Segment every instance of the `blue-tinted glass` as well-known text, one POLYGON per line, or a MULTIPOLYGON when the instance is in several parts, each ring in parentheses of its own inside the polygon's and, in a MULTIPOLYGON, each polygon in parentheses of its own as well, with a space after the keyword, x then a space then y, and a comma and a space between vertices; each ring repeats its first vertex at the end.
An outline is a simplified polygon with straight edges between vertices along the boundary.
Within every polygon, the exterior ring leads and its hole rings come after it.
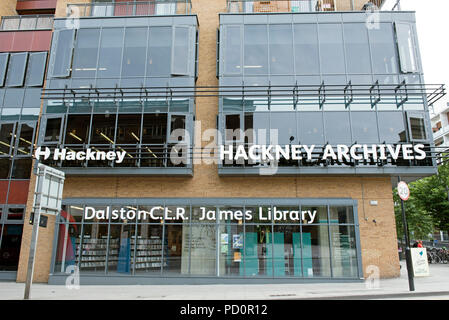
POLYGON ((115 77, 119 77, 120 75, 122 56, 123 44, 123 40, 124 28, 106 28, 102 30, 99 57, 100 55, 97 77, 102 78, 115 77))
POLYGON ((259 74, 268 74, 268 46, 267 25, 245 25, 244 30, 244 72, 246 75, 259 74))
POLYGON ((76 45, 74 52, 73 64, 72 77, 95 77, 97 68, 98 49, 99 43, 100 29, 80 29, 77 34, 77 38, 76 45))
POLYGON ((147 66, 147 75, 152 76, 170 76, 171 57, 172 35, 172 27, 151 27, 149 35, 149 54, 147 66))
POLYGON ((369 29, 369 35, 371 47, 371 54, 373 61, 373 73, 378 74, 386 74, 397 73, 398 71, 395 43, 393 32, 393 27, 391 23, 380 23, 379 28, 369 29))
POLYGON ((145 64, 147 53, 147 38, 148 28, 127 28, 125 32, 125 45, 123 57, 122 68, 122 77, 133 76, 138 76, 140 77, 145 76, 145 64))
POLYGON ((319 54, 317 32, 317 26, 313 24, 298 24, 294 26, 294 34, 295 54, 295 58, 296 74, 319 74, 319 54))
POLYGON ((390 143, 406 142, 406 134, 403 115, 402 112, 396 111, 390 112, 387 111, 383 112, 378 112, 378 119, 380 139, 381 142, 390 143))
POLYGON ((62 77, 67 76, 70 74, 72 55, 72 50, 73 42, 75 31, 73 28, 68 30, 64 30, 56 31, 54 35, 54 39, 56 39, 56 43, 52 49, 52 64, 50 64, 52 70, 51 74, 55 77, 62 77))
POLYGON ((44 78, 45 70, 46 66, 47 54, 46 52, 40 52, 36 53, 30 53, 26 81, 26 86, 42 86, 44 78))
POLYGON ((24 82, 25 75, 25 71, 27 63, 28 53, 11 53, 10 58, 6 82, 6 85, 10 87, 19 87, 23 86, 24 82))
POLYGON ((344 25, 344 32, 346 53, 347 69, 348 73, 371 73, 371 64, 369 46, 367 29, 361 26, 361 24, 353 24, 349 23, 344 25))
POLYGON ((358 143, 379 143, 378 131, 377 126, 376 113, 373 109, 373 111, 363 112, 351 112, 351 119, 353 135, 354 140, 358 143))
POLYGON ((269 25, 269 33, 270 41, 269 39, 270 65, 270 74, 291 74, 294 72, 293 61, 293 41, 292 26, 288 24, 286 25, 269 25))
POLYGON ((329 74, 336 73, 345 74, 345 66, 343 45, 342 28, 341 24, 319 24, 320 53, 321 71, 324 74, 329 74))

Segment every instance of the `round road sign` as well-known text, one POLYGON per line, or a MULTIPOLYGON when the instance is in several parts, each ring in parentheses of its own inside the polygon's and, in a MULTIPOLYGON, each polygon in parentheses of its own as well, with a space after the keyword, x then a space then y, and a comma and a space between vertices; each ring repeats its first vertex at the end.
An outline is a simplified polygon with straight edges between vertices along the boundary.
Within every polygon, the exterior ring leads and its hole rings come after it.
POLYGON ((399 197, 404 201, 406 201, 409 199, 410 195, 410 191, 408 185, 404 181, 400 181, 397 186, 398 192, 399 197))

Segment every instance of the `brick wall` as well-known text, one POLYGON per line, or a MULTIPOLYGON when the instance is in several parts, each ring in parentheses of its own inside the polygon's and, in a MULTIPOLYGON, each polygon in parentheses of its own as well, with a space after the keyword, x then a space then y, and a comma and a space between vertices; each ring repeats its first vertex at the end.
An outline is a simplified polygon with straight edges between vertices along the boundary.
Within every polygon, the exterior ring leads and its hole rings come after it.
POLYGON ((0 9, 0 25, 1 23, 2 16, 8 16, 17 15, 17 13, 15 9, 16 8, 17 0, 1 0, 0 9))

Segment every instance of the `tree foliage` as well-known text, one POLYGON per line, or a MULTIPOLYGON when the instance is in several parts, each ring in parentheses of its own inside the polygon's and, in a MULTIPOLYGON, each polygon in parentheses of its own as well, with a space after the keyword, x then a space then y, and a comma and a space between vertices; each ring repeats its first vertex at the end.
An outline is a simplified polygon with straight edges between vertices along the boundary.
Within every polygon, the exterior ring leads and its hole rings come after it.
MULTIPOLYGON (((405 202, 406 215, 410 234, 416 239, 428 239, 428 234, 433 232, 434 228, 441 230, 449 230, 449 162, 438 167, 438 174, 410 183, 410 196, 409 200, 405 202)), ((402 217, 401 202, 395 189, 394 195, 396 222, 399 238, 403 235, 402 217)))

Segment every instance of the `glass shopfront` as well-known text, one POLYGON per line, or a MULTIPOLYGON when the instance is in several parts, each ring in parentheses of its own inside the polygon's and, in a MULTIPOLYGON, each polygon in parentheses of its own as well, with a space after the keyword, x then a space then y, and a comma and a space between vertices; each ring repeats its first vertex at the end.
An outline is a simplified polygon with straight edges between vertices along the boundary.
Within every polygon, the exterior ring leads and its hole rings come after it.
POLYGON ((81 275, 114 276, 125 275, 159 277, 187 277, 296 278, 325 278, 360 279, 360 248, 358 232, 357 202, 349 199, 318 199, 314 200, 282 199, 222 199, 211 201, 206 199, 166 200, 140 199, 138 203, 131 204, 125 199, 112 199, 108 201, 96 199, 79 204, 81 199, 67 200, 60 216, 55 241, 53 274, 61 274, 77 266, 81 275), (149 211, 157 207, 167 209, 165 215, 161 209, 152 217, 127 216, 116 219, 112 216, 107 219, 88 219, 84 216, 85 206, 108 212, 124 209, 130 212, 149 211), (186 213, 182 216, 176 216, 177 209, 186 213))

